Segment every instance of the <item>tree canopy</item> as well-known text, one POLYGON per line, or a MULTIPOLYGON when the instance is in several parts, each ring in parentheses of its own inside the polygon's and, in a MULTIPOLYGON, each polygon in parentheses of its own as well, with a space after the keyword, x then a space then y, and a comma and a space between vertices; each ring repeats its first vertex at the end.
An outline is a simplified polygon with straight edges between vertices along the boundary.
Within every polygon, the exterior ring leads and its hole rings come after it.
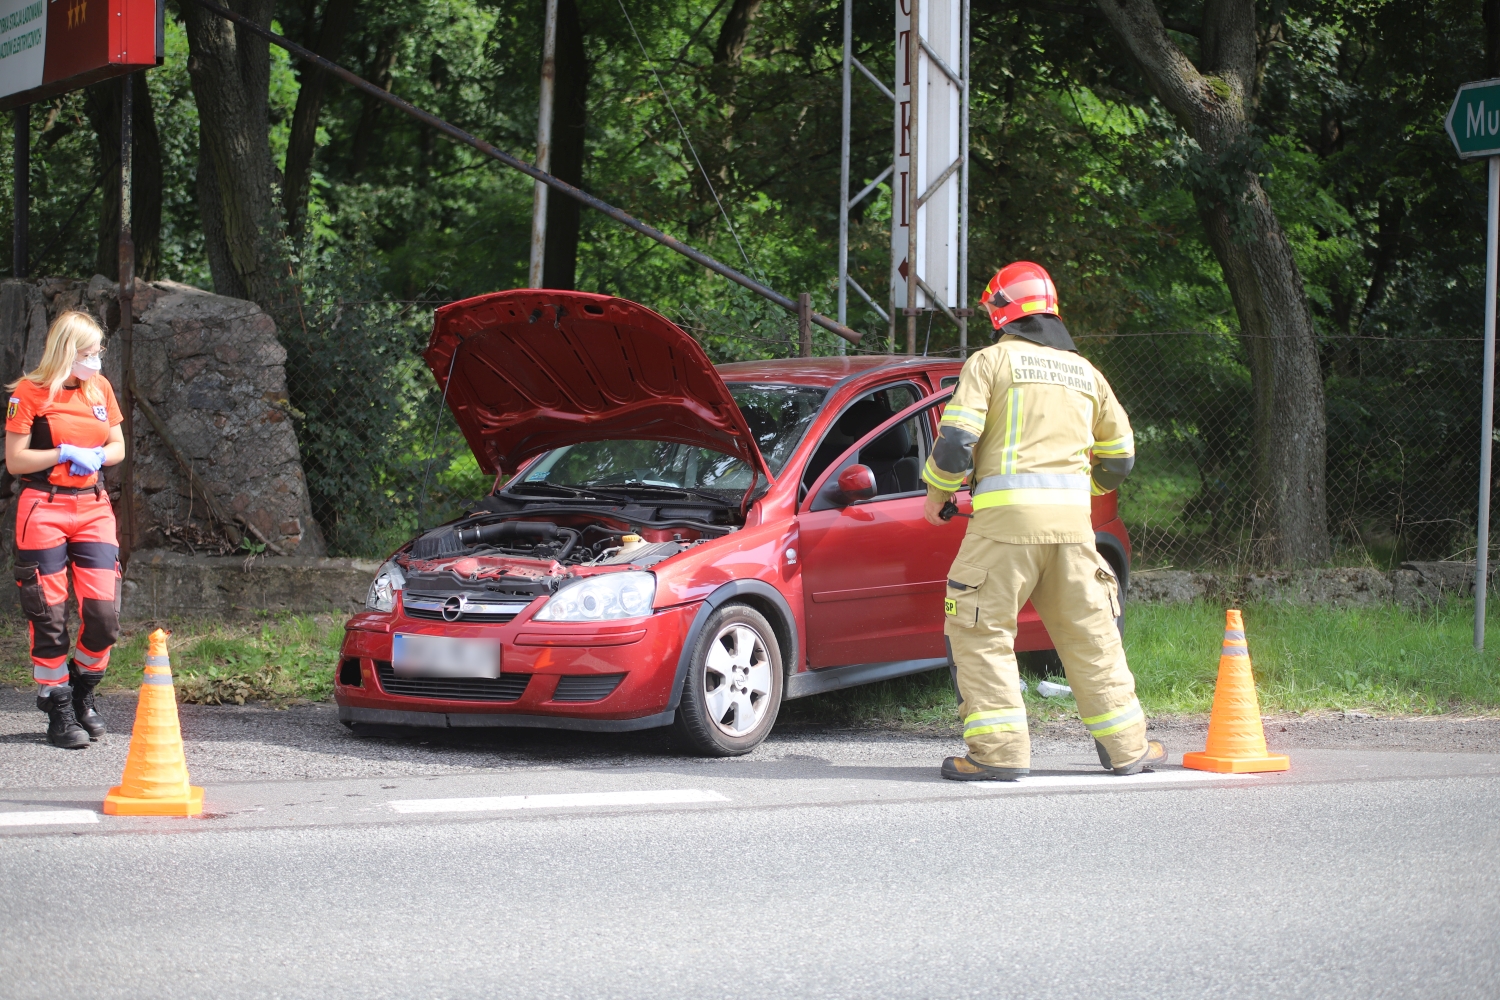
MULTIPOLYGON (((1484 168, 1457 162, 1441 121, 1459 83, 1497 74, 1500 4, 1475 0, 1169 0, 1154 5, 1170 43, 1207 73, 1225 44, 1220 15, 1243 17, 1244 127, 1216 148, 1165 100, 1145 58, 1100 7, 1046 0, 973 0, 970 296, 1008 259, 1036 259, 1054 273, 1068 324, 1081 337, 1188 331, 1227 338, 1183 347, 1170 363, 1203 378, 1137 403, 1142 413, 1178 420, 1209 385, 1248 386, 1243 322, 1221 260, 1246 240, 1247 184, 1259 190, 1284 235, 1308 308, 1316 372, 1328 397, 1330 477, 1340 467, 1340 429, 1359 425, 1367 441, 1393 416, 1380 397, 1412 366, 1451 366, 1481 329, 1483 273, 1484 168)), ((366 307, 388 353, 410 350, 429 304, 526 283, 532 183, 334 80, 317 80, 282 51, 239 39, 184 0, 169 7, 166 65, 148 72, 150 126, 137 128, 138 199, 135 215, 142 273, 262 300, 282 296, 281 328, 343 322, 366 307), (223 206, 204 177, 215 170, 248 179, 262 270, 229 272, 223 206), (233 88, 212 82, 209 55, 237 66, 233 88)), ((791 295, 808 290, 818 311, 833 313, 838 208, 841 4, 758 0, 561 0, 555 164, 560 175, 791 295)), ((543 0, 242 0, 234 7, 457 125, 529 160, 535 152, 543 0)), ((695 331, 718 360, 796 352, 793 318, 605 218, 553 197, 548 281, 643 301, 695 331)), ((116 81, 32 107, 32 273, 84 274, 113 267, 116 81)), ((880 302, 887 288, 890 191, 884 186, 852 213, 851 273, 880 302)), ((889 100, 855 75, 852 184, 863 187, 890 163, 892 122, 889 100)), ((855 0, 855 52, 879 77, 894 75, 892 4, 855 0)), ((1431 474, 1451 477, 1462 470, 1441 460, 1472 427, 1458 396, 1446 402, 1431 474)), ((850 324, 867 332, 865 350, 885 350, 886 323, 851 295, 850 324)), ((919 349, 953 350, 957 333, 943 318, 926 319, 919 349)), ((301 379, 334 377, 308 348, 301 379)))

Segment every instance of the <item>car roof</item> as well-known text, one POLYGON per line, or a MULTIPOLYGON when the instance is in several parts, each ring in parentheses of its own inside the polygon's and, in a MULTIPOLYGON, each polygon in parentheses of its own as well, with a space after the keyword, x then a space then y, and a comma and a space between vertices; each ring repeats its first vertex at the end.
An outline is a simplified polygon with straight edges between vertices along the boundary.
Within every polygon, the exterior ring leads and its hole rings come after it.
POLYGON ((714 366, 724 382, 734 383, 753 382, 786 383, 830 388, 850 378, 881 370, 922 369, 951 366, 959 368, 957 359, 904 356, 900 355, 850 355, 825 357, 772 359, 729 363, 714 366))

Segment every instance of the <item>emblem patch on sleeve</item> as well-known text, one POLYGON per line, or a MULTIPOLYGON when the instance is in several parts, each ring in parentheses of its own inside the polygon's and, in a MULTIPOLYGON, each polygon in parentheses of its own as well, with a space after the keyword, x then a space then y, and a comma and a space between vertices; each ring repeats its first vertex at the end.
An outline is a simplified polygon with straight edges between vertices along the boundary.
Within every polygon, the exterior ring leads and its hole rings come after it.
POLYGON ((952 598, 944 598, 944 606, 945 614, 949 616, 956 616, 957 613, 956 600, 952 598))
POLYGON ((13 419, 17 414, 20 401, 18 397, 11 396, 9 399, 7 410, 7 419, 13 419))
POLYGON ((94 414, 100 421, 108 421, 108 414, 107 407, 101 404, 92 406, 92 410, 94 414))

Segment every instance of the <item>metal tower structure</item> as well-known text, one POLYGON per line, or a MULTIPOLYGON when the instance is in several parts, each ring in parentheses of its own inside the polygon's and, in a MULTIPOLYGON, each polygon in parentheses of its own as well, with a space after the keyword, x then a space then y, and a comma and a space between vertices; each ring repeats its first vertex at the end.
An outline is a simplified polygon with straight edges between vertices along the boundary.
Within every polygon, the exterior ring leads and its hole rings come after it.
POLYGON ((960 357, 967 355, 967 244, 970 23, 969 0, 895 0, 896 78, 889 87, 853 53, 853 0, 844 0, 838 280, 838 323, 846 324, 850 288, 888 323, 889 349, 894 352, 897 312, 906 317, 907 353, 915 353, 916 318, 921 312, 940 311, 958 326, 960 357), (890 179, 892 194, 892 252, 889 309, 883 307, 848 274, 849 211, 890 179), (857 70, 891 103, 893 112, 893 163, 851 197, 850 192, 851 113, 853 73, 857 70))

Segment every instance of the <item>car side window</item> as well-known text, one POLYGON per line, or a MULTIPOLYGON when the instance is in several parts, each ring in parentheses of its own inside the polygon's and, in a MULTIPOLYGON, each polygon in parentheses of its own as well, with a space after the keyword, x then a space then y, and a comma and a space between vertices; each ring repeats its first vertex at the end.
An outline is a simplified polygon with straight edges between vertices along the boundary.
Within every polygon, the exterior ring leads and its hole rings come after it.
POLYGON ((880 432, 878 436, 852 451, 848 450, 835 460, 837 464, 829 470, 818 495, 812 499, 809 510, 818 511, 849 505, 838 488, 837 478, 844 470, 857 464, 866 466, 873 474, 876 490, 871 497, 855 502, 861 504, 897 498, 923 495, 926 488, 920 477, 933 441, 931 415, 934 410, 940 411, 950 394, 945 392, 937 395, 914 413, 880 432))
POLYGON ((856 441, 898 412, 916 402, 921 397, 915 385, 904 382, 881 387, 862 396, 846 407, 824 435, 805 468, 799 496, 804 495, 825 469, 856 441))
POLYGON ((863 446, 849 464, 861 464, 870 468, 874 474, 876 485, 874 500, 925 491, 920 475, 929 451, 928 422, 919 413, 892 427, 879 437, 863 446))
POLYGON ((940 379, 940 389, 945 389, 956 386, 959 380, 959 376, 954 375, 944 376, 940 379))

